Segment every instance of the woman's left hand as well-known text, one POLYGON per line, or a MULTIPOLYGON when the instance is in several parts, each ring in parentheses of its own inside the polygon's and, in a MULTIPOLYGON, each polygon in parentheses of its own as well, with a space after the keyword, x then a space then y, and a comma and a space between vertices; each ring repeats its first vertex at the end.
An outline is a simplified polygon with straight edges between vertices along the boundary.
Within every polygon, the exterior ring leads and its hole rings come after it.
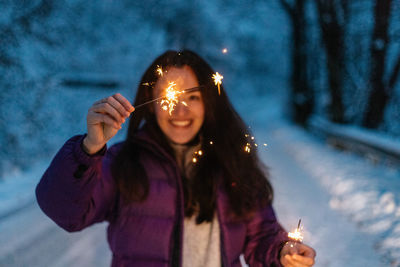
POLYGON ((308 246, 301 243, 294 242, 288 241, 284 246, 281 251, 280 256, 280 260, 281 264, 285 267, 305 267, 314 266, 316 253, 314 249, 308 246))

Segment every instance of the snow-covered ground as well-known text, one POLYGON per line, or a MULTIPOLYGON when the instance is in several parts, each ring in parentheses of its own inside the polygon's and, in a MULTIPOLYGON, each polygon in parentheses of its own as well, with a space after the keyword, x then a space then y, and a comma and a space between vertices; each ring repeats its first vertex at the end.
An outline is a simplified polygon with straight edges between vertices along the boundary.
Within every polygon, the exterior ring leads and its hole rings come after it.
MULTIPOLYGON (((316 266, 350 266, 354 267, 375 266, 400 266, 400 223, 400 211, 399 204, 400 178, 398 170, 383 166, 376 166, 359 156, 336 151, 303 130, 289 123, 282 118, 279 107, 271 104, 282 101, 273 96, 266 98, 242 102, 239 108, 246 118, 252 118, 250 125, 258 143, 267 143, 268 147, 260 146, 259 152, 263 160, 269 167, 271 178, 275 191, 274 205, 278 218, 287 230, 294 229, 300 217, 304 228, 305 242, 317 250, 316 266)), ((34 187, 50 161, 45 161, 36 165, 29 171, 21 173, 12 173, 12 179, 7 179, 0 186, 0 233, 0 266, 109 266, 111 256, 106 241, 105 224, 97 225, 78 233, 69 234, 60 229, 41 212, 34 200, 34 187), (14 212, 12 207, 21 208, 14 212)))

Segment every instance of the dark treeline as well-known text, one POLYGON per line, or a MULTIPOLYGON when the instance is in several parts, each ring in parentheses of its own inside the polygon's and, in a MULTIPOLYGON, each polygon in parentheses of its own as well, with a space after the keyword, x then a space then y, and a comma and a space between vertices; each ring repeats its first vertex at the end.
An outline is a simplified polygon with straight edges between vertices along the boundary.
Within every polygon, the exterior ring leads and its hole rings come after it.
POLYGON ((400 2, 390 0, 358 0, 354 1, 338 0, 279 0, 282 8, 287 14, 292 27, 292 49, 291 54, 292 60, 291 85, 292 119, 305 127, 309 118, 314 114, 324 116, 333 122, 345 124, 354 124, 367 128, 376 129, 387 132, 393 135, 400 135, 399 125, 400 113, 399 109, 400 87, 400 48, 398 44, 400 39, 400 2))

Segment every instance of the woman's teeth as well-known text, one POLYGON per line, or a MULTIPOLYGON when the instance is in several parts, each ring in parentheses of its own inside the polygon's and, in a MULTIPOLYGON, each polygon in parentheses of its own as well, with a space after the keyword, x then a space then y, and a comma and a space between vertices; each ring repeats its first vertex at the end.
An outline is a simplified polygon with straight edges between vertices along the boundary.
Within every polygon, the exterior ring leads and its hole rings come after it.
POLYGON ((175 126, 184 127, 189 125, 190 124, 190 120, 180 121, 172 120, 171 123, 175 126))

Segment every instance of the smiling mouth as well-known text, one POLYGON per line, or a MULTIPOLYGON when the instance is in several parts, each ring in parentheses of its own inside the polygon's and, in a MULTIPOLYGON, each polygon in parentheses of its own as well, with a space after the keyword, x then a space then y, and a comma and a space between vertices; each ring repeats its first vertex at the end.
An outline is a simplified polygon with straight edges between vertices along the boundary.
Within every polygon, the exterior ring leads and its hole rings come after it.
POLYGON ((192 121, 190 120, 171 120, 170 122, 173 126, 178 127, 186 127, 190 125, 192 121))

